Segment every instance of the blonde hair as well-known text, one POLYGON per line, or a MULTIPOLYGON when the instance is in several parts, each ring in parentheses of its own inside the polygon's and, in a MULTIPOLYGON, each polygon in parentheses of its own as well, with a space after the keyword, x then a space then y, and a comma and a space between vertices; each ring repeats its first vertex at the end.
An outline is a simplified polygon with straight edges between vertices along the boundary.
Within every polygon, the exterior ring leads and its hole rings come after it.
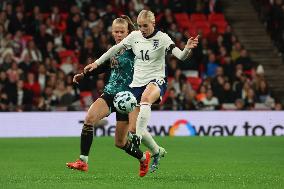
POLYGON ((135 30, 135 27, 133 23, 130 18, 126 15, 121 15, 120 17, 115 19, 112 24, 112 25, 117 24, 123 24, 127 25, 129 32, 130 33, 135 30))
POLYGON ((138 18, 138 19, 142 19, 140 18, 146 19, 152 22, 153 23, 155 23, 155 16, 153 12, 149 10, 143 10, 139 13, 138 18))

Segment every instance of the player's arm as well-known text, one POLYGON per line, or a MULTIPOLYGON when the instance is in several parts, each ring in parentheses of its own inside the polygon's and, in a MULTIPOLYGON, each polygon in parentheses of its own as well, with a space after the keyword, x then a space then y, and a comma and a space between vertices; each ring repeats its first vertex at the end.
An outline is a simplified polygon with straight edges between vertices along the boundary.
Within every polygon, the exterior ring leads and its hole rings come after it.
POLYGON ((104 53, 101 57, 91 64, 87 65, 84 69, 84 73, 86 73, 95 69, 100 65, 107 61, 108 60, 121 50, 123 48, 131 48, 131 43, 132 33, 131 33, 119 43, 110 48, 107 52, 104 53))
POLYGON ((198 43, 198 41, 199 35, 194 38, 192 37, 188 39, 187 44, 186 44, 184 49, 182 50, 181 50, 173 44, 170 47, 172 48, 171 52, 174 56, 183 61, 190 57, 192 54, 192 49, 197 47, 198 43))
POLYGON ((104 64, 100 66, 96 69, 94 69, 91 71, 86 72, 86 73, 84 72, 77 74, 73 77, 73 82, 77 84, 79 84, 79 83, 83 78, 93 76, 91 75, 96 75, 102 73, 107 73, 105 72, 109 71, 110 67, 110 64, 104 64))

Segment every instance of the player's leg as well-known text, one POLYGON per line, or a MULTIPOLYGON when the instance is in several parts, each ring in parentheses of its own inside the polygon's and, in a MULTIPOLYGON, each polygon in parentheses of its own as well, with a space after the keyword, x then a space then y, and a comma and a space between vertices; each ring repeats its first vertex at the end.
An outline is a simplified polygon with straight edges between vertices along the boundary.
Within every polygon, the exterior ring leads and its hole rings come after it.
POLYGON ((81 152, 80 155, 80 159, 75 162, 67 163, 67 167, 84 171, 87 171, 88 167, 87 165, 89 152, 93 141, 93 133, 94 125, 95 125, 102 119, 108 115, 109 115, 109 107, 104 99, 100 98, 98 98, 91 106, 89 109, 85 118, 84 124, 82 128, 81 136, 80 140, 81 140, 80 148, 81 152))
POLYGON ((142 136, 146 130, 147 129, 147 125, 149 121, 151 114, 151 104, 158 100, 160 96, 160 88, 156 85, 152 83, 149 83, 146 87, 142 95, 140 103, 140 110, 138 114, 136 125, 136 133, 138 137, 142 138, 142 136))
POLYGON ((149 165, 151 154, 148 152, 147 151, 144 153, 131 142, 133 141, 129 141, 127 138, 127 136, 129 128, 128 120, 128 116, 124 114, 121 114, 117 113, 117 122, 115 136, 115 143, 116 147, 123 149, 125 152, 132 156, 140 161, 140 168, 139 175, 142 177, 146 175, 149 169, 149 165))
MULTIPOLYGON (((149 133, 147 129, 144 132, 143 136, 142 134, 142 141, 141 141, 146 147, 150 149, 151 153, 154 154, 158 153, 159 149, 159 147, 152 137, 150 133, 149 133)), ((136 133, 136 122, 139 112, 140 107, 136 107, 130 114, 129 112, 129 131, 132 133, 136 133)), ((134 144, 138 145, 139 146, 140 141, 135 141, 138 139, 134 138, 133 139, 134 144)), ((134 134, 132 137, 136 137, 134 134)))
MULTIPOLYGON (((158 165, 161 158, 162 157, 167 153, 165 149, 159 146, 158 145, 155 141, 152 136, 147 129, 146 129, 143 135, 142 136, 142 142, 151 152, 153 159, 152 163, 151 164, 151 172, 157 171, 155 170, 158 169, 158 165)), ((139 111, 139 107, 136 108, 136 109, 129 114, 129 131, 132 133, 135 133, 136 127, 136 122, 139 111)), ((135 144, 137 143, 137 139, 135 134, 133 134, 132 137, 133 143, 135 144)))
POLYGON ((129 127, 128 121, 117 121, 116 127, 115 138, 115 146, 122 149, 127 153, 132 156, 138 159, 139 160, 143 158, 143 152, 139 149, 134 146, 131 141, 127 140, 128 127, 129 127))

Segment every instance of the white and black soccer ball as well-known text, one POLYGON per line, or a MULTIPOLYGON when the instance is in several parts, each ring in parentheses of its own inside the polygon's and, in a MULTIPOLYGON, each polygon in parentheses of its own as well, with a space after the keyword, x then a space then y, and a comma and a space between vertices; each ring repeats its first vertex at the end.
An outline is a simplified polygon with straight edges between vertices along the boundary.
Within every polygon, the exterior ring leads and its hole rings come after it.
POLYGON ((123 91, 121 92, 120 92, 115 95, 113 103, 115 108, 116 108, 117 112, 124 114, 128 114, 130 112, 134 110, 134 109, 137 105, 137 101, 133 94, 131 92, 127 91, 123 91))

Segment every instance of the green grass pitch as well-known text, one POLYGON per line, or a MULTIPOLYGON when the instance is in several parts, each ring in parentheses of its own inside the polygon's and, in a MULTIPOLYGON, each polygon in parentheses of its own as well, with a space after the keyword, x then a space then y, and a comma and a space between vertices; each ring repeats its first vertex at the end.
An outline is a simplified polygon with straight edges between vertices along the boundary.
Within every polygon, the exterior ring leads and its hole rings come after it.
POLYGON ((168 153, 166 157, 161 160, 160 169, 155 173, 149 173, 143 178, 139 178, 138 173, 139 165, 137 160, 129 156, 124 152, 114 147, 114 139, 110 137, 103 137, 101 138, 95 138, 89 160, 89 169, 88 173, 71 170, 65 167, 66 162, 75 160, 79 154, 79 138, 22 138, 0 139, 0 188, 3 189, 9 188, 13 189, 18 188, 40 189, 47 188, 57 189, 66 188, 70 189, 89 188, 95 189, 104 188, 129 188, 133 189, 138 188, 148 189, 157 188, 235 188, 284 188, 284 137, 156 137, 157 142, 167 149, 168 153))

